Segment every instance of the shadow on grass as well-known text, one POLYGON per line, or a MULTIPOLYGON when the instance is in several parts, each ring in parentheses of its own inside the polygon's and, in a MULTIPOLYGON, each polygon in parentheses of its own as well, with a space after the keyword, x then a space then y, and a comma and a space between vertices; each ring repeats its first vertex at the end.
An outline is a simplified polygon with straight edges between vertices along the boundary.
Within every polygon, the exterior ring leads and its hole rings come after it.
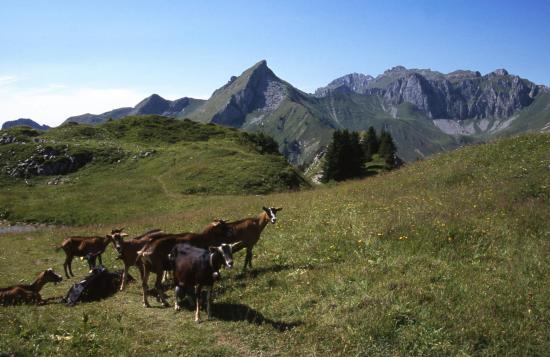
POLYGON ((292 265, 284 264, 277 264, 267 267, 263 267, 252 269, 246 271, 242 271, 235 277, 238 281, 246 278, 255 278, 261 275, 268 273, 275 273, 287 270, 295 269, 298 268, 292 265))
POLYGON ((232 321, 236 322, 241 321, 246 321, 252 324, 258 325, 269 324, 277 331, 282 332, 290 330, 304 323, 300 321, 289 322, 279 321, 275 321, 264 316, 259 312, 243 304, 223 303, 216 303, 212 305, 212 316, 220 320, 227 321, 232 321))

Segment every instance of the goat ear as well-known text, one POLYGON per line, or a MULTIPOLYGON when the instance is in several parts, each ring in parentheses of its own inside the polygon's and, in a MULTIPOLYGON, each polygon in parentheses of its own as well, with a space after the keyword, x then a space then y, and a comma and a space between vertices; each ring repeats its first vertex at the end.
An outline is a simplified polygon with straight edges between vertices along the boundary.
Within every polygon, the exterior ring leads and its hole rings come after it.
POLYGON ((267 209, 264 205, 262 208, 264 211, 268 211, 268 207, 267 209))
POLYGON ((280 211, 284 208, 280 207, 278 207, 273 210, 277 211, 280 211))
POLYGON ((210 245, 208 249, 210 253, 215 253, 213 252, 217 251, 217 247, 211 246, 210 245))
POLYGON ((112 240, 113 236, 112 234, 106 234, 107 239, 108 238, 111 238, 112 240))

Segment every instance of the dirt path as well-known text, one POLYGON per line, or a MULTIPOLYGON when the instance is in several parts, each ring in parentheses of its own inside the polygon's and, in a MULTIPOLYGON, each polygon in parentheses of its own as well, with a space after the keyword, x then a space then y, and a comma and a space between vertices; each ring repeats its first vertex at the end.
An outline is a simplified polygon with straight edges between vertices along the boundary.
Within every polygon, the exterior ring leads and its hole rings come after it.
POLYGON ((166 185, 162 179, 162 175, 158 176, 153 176, 153 177, 159 184, 162 190, 166 196, 170 198, 177 199, 181 198, 181 196, 168 190, 168 189, 166 186, 166 185))

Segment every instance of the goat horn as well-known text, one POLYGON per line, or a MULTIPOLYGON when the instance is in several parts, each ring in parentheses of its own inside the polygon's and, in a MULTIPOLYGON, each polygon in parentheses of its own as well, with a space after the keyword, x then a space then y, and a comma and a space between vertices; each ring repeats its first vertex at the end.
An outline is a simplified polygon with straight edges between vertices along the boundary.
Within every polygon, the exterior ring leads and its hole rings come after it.
POLYGON ((238 250, 244 247, 244 243, 243 241, 239 241, 239 242, 234 243, 229 246, 231 246, 231 250, 233 251, 238 250))

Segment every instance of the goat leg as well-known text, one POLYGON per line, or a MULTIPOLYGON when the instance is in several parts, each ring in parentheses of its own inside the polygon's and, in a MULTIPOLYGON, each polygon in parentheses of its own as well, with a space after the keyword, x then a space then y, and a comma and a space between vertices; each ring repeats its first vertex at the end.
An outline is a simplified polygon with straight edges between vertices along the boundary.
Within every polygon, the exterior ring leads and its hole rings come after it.
POLYGON ((70 278, 68 271, 68 258, 69 260, 68 256, 65 260, 64 264, 63 262, 63 267, 65 274, 67 278, 67 279, 71 279, 70 278))
POLYGON ((68 268, 71 275, 73 277, 75 276, 73 272, 72 271, 72 263, 73 257, 71 257, 68 263, 68 268))
POLYGON ((195 312, 195 322, 199 323, 200 321, 200 313, 201 297, 201 293, 200 295, 201 290, 201 286, 199 285, 198 284, 195 288, 196 309, 195 312))
POLYGON ((161 271, 157 273, 156 278, 155 288, 157 293, 157 300, 161 299, 160 300, 165 308, 169 306, 169 304, 166 299, 166 295, 163 290, 162 284, 162 280, 164 271, 161 271))
POLYGON ((251 265, 252 257, 252 249, 247 247, 246 250, 245 262, 244 264, 243 271, 245 271, 247 267, 247 264, 251 269, 252 267, 252 263, 251 265))
POLYGON ((181 295, 181 290, 184 290, 178 285, 176 285, 175 290, 175 310, 178 311, 181 309, 180 303, 181 295))
POLYGON ((118 290, 122 291, 124 289, 126 281, 128 274, 128 266, 125 262, 124 267, 124 269, 122 273, 121 284, 120 289, 118 290))
POLYGON ((141 270, 140 268, 142 275, 142 279, 143 299, 143 303, 144 307, 150 307, 147 296, 148 286, 148 282, 149 272, 146 268, 142 268, 141 270))
POLYGON ((207 288, 206 301, 207 307, 206 305, 207 311, 207 315, 209 320, 211 317, 211 300, 212 290, 212 286, 211 286, 207 288))

